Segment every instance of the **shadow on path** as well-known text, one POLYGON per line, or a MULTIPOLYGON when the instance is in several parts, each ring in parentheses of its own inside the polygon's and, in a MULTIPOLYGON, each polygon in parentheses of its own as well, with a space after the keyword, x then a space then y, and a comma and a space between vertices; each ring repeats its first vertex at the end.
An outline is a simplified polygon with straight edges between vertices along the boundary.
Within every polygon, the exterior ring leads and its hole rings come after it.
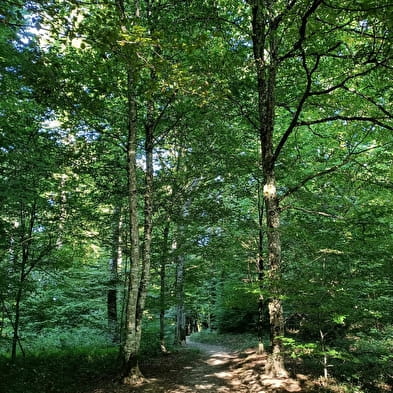
POLYGON ((223 347, 188 341, 187 348, 196 348, 200 351, 191 359, 178 354, 172 354, 150 363, 141 364, 142 371, 147 378, 145 383, 139 386, 108 386, 96 389, 89 393, 203 393, 271 393, 298 392, 302 391, 299 381, 289 378, 270 378, 264 373, 267 356, 263 354, 258 356, 252 349, 245 352, 233 352, 223 347))

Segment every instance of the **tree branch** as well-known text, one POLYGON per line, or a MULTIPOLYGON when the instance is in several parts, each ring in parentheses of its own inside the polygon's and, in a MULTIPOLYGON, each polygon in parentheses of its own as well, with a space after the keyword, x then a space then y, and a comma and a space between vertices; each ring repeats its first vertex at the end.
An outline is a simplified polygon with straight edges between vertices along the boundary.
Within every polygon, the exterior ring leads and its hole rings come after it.
POLYGON ((293 7, 294 7, 298 0, 292 0, 290 1, 289 1, 284 11, 282 12, 274 19, 273 24, 273 25, 278 26, 281 22, 282 20, 293 7))
POLYGON ((340 6, 334 5, 325 0, 322 1, 324 5, 332 9, 345 11, 356 12, 374 11, 384 9, 387 7, 383 4, 379 6, 368 7, 360 8, 353 8, 340 6))
POLYGON ((273 157, 273 162, 277 162, 276 161, 282 149, 290 135, 293 131, 297 125, 298 121, 304 105, 307 99, 310 95, 312 83, 312 76, 319 66, 320 58, 318 55, 314 65, 311 71, 308 67, 307 62, 307 57, 305 52, 302 47, 302 59, 303 67, 306 73, 307 81, 306 87, 304 92, 291 121, 287 129, 283 135, 276 148, 273 157))
POLYGON ((342 81, 335 85, 329 88, 324 90, 316 91, 310 93, 310 96, 315 96, 328 94, 340 88, 343 88, 347 82, 353 79, 367 75, 369 73, 375 69, 381 64, 378 63, 373 65, 373 66, 362 71, 348 76, 342 80, 342 81))
POLYGON ((311 210, 295 206, 291 205, 288 205, 281 208, 282 212, 284 210, 292 209, 301 211, 307 213, 315 215, 319 215, 328 218, 338 219, 342 220, 345 218, 344 217, 331 214, 323 212, 311 210))
POLYGON ((232 102, 238 106, 241 114, 257 131, 259 128, 259 127, 256 121, 252 119, 248 113, 246 112, 245 111, 243 105, 238 101, 234 99, 234 97, 228 95, 227 98, 232 102))
POLYGON ((290 195, 297 191, 302 187, 308 182, 314 179, 336 171, 348 163, 349 159, 349 155, 342 163, 338 164, 319 172, 313 174, 308 176, 295 186, 289 189, 288 190, 284 195, 280 197, 280 201, 281 201, 290 195))
POLYGON ((168 100, 163 108, 160 112, 158 116, 154 119, 152 127, 153 127, 153 130, 155 130, 157 126, 163 117, 167 110, 174 101, 176 96, 176 92, 174 92, 170 98, 168 100))
POLYGON ((352 156, 356 156, 379 148, 388 146, 392 143, 385 143, 387 144, 377 146, 373 146, 357 151, 353 151, 348 153, 347 157, 344 159, 342 163, 333 166, 324 170, 308 176, 295 186, 289 189, 280 199, 281 201, 291 194, 297 191, 302 187, 309 181, 314 179, 336 171, 342 167, 349 163, 352 156))
POLYGON ((322 0, 314 0, 311 6, 305 13, 302 18, 300 27, 299 28, 299 39, 295 42, 293 46, 285 55, 281 56, 278 60, 280 62, 288 58, 292 57, 294 52, 295 52, 302 47, 302 43, 305 41, 306 37, 306 30, 308 22, 308 21, 311 16, 323 2, 322 0))
MULTIPOLYGON (((369 122, 379 126, 387 129, 393 131, 393 127, 385 123, 378 119, 372 117, 362 116, 349 116, 335 115, 337 116, 332 116, 324 118, 307 121, 301 121, 296 124, 296 126, 308 126, 318 124, 326 123, 336 121, 354 121, 369 122)), ((389 118, 384 118, 384 120, 389 120, 389 118)))
POLYGON ((349 92, 350 93, 354 94, 369 102, 379 109, 382 112, 389 118, 393 119, 393 113, 390 112, 385 109, 383 105, 379 104, 374 100, 372 98, 365 95, 353 89, 343 86, 343 89, 349 92))

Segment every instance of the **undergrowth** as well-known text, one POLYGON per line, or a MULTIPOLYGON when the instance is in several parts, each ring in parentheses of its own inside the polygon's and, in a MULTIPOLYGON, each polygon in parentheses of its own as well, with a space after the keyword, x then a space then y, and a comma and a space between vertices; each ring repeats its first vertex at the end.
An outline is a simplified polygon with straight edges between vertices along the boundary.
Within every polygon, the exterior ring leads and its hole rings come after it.
POLYGON ((77 348, 61 350, 53 350, 32 354, 27 354, 25 358, 19 356, 13 364, 9 358, 4 356, 0 357, 0 392, 5 393, 81 393, 101 380, 115 374, 118 366, 118 351, 116 347, 101 349, 83 347, 85 348, 77 348))
MULTIPOLYGON (((10 360, 8 347, 0 348, 0 393, 83 393, 92 389, 101 383, 105 383, 118 377, 120 368, 119 346, 111 343, 108 336, 101 331, 93 329, 77 328, 68 330, 54 329, 42 330, 39 335, 25 335, 23 345, 25 357, 19 352, 15 363, 10 360)), ((148 369, 162 361, 159 337, 155 327, 147 326, 142 337, 140 352, 140 368, 148 369)), ((168 350, 176 356, 186 359, 191 359, 196 356, 188 351, 175 348, 169 345, 168 350)), ((168 332, 168 343, 173 342, 168 332)))
POLYGON ((226 333, 221 334, 214 331, 206 330, 197 333, 193 333, 191 337, 195 341, 210 344, 224 346, 231 350, 236 351, 241 351, 251 347, 256 347, 258 342, 256 335, 251 333, 234 334, 226 333))

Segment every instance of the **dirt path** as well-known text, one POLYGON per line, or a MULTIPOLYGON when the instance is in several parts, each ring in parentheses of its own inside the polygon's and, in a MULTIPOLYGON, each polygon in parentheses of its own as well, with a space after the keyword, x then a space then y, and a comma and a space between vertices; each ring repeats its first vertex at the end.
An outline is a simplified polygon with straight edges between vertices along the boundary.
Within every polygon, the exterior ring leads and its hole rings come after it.
POLYGON ((264 374, 266 355, 256 355, 255 351, 250 350, 242 353, 232 352, 224 347, 188 341, 187 346, 189 350, 179 354, 171 354, 165 357, 141 364, 142 370, 147 379, 143 385, 131 387, 118 385, 102 387, 94 390, 90 393, 217 393, 262 393, 285 392, 301 392, 298 381, 291 379, 273 379, 264 374))

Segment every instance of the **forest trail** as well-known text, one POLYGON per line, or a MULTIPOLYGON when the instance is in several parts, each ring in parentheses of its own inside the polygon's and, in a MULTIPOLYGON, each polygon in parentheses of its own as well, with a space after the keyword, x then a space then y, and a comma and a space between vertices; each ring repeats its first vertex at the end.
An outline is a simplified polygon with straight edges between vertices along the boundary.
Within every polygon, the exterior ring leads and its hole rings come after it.
POLYGON ((302 392, 299 382, 289 378, 281 379, 271 378, 264 374, 266 355, 258 355, 252 350, 241 352, 233 352, 221 346, 211 345, 188 341, 186 347, 198 349, 199 353, 191 359, 177 354, 172 354, 157 361, 142 363, 141 368, 147 379, 141 386, 128 387, 119 385, 96 389, 88 393, 214 393, 255 393, 302 392))

